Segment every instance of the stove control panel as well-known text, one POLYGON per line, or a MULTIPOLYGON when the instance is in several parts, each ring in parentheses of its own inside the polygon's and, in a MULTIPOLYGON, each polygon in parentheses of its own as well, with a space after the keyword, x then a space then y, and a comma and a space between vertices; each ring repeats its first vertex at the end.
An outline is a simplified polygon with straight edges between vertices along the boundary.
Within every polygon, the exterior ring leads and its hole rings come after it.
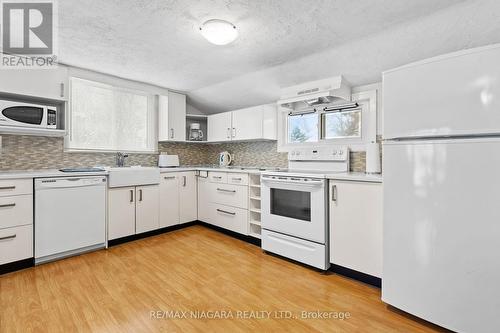
POLYGON ((349 150, 347 146, 326 146, 328 147, 306 148, 300 148, 294 149, 288 153, 288 159, 291 161, 348 161, 349 157, 349 150))

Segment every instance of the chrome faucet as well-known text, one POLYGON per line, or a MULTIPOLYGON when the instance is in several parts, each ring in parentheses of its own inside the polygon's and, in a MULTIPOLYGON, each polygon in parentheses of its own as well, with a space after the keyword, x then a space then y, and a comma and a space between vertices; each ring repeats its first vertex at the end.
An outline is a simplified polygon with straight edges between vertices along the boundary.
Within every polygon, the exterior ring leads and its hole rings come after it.
POLYGON ((129 156, 128 154, 123 154, 125 153, 118 152, 116 155, 116 163, 117 167, 124 167, 125 163, 125 158, 129 156))

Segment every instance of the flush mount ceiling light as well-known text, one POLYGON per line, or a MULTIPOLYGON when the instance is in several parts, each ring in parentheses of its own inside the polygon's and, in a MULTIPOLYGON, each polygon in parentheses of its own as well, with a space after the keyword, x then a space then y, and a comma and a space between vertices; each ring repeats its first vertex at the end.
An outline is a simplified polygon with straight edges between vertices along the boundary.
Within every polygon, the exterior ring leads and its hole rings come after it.
POLYGON ((211 43, 217 45, 225 45, 230 43, 234 41, 238 36, 238 32, 235 26, 231 23, 227 21, 216 19, 211 19, 202 24, 200 28, 201 34, 211 43))

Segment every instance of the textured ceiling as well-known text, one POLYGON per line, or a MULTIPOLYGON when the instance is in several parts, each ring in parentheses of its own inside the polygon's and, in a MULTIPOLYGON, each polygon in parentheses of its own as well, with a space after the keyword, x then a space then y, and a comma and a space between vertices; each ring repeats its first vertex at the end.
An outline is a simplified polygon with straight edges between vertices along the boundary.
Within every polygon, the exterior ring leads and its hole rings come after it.
POLYGON ((272 101, 278 97, 280 87, 343 73, 355 85, 378 81, 382 70, 438 53, 487 43, 500 39, 498 13, 499 1, 491 0, 466 1, 450 0, 284 0, 280 1, 262 0, 243 1, 229 0, 105 0, 59 0, 59 58, 64 63, 187 92, 191 103, 200 109, 210 113, 272 101), (226 19, 237 25, 240 36, 234 43, 222 47, 209 44, 197 31, 200 23, 212 18, 226 19))

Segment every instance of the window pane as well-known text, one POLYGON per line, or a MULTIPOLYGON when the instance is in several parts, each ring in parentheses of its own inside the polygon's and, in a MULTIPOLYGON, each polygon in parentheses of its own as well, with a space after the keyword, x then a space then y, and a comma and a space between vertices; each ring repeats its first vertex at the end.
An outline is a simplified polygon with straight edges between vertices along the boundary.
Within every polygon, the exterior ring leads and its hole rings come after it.
POLYGON ((127 150, 140 151, 148 148, 148 97, 143 95, 134 94, 122 91, 117 91, 115 94, 115 107, 117 108, 115 114, 115 129, 117 141, 117 148, 120 150, 127 150))
POLYGON ((111 89, 104 86, 102 87, 88 85, 79 81, 72 82, 71 95, 71 125, 70 129, 71 133, 71 144, 72 148, 83 149, 110 149, 114 146, 113 125, 113 93, 111 89))
POLYGON ((323 126, 324 130, 323 133, 324 139, 344 138, 350 138, 361 137, 361 110, 353 110, 351 111, 347 111, 332 113, 327 113, 323 114, 323 126))
POLYGON ((292 143, 309 142, 314 142, 318 141, 318 116, 315 112, 310 114, 298 115, 292 115, 288 116, 288 142, 292 143))
POLYGON ((72 78, 71 82, 70 139, 66 146, 71 149, 126 151, 151 152, 155 150, 152 107, 152 96, 139 92, 135 92, 85 80, 72 78))

